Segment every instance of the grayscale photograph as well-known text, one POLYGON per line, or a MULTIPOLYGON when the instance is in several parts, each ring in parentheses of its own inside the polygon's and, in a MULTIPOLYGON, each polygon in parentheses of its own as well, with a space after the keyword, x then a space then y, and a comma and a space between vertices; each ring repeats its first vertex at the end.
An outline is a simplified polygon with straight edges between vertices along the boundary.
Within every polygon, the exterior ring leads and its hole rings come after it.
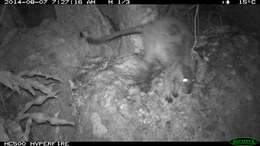
POLYGON ((260 5, 196 4, 166 4, 94 5, 50 5, 10 4, 0 6, 0 141, 85 141, 89 142, 104 141, 159 141, 163 142, 220 141, 229 141, 235 138, 247 137, 260 140, 260 18, 260 5))

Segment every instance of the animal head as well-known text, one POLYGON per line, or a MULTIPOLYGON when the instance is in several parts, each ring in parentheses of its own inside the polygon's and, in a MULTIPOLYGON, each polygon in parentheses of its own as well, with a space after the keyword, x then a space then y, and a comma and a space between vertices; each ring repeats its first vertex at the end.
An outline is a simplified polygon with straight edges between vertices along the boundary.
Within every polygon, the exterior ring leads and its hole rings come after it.
POLYGON ((172 71, 174 71, 171 74, 171 80, 170 80, 172 87, 171 85, 171 89, 173 97, 177 97, 183 94, 190 94, 192 92, 193 86, 194 76, 192 71, 190 67, 183 65, 177 64, 179 65, 175 65, 172 71))

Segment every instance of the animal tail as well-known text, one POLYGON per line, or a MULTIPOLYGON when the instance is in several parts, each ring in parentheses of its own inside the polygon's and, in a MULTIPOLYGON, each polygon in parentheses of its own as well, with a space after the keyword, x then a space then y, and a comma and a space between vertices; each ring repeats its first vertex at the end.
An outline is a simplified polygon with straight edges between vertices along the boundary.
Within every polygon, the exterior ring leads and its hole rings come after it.
POLYGON ((134 34, 138 34, 142 33, 142 31, 143 25, 138 25, 138 26, 123 30, 118 31, 108 35, 106 35, 102 37, 98 38, 94 38, 86 36, 81 32, 80 33, 81 37, 85 38, 85 39, 88 43, 97 44, 104 43, 120 37, 122 36, 134 34))

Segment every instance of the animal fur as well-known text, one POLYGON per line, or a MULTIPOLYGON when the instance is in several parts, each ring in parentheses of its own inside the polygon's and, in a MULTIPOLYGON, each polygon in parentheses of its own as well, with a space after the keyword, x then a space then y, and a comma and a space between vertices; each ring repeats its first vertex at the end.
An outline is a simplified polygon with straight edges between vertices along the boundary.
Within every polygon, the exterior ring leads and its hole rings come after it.
MULTIPOLYGON (((166 17, 144 24, 134 27, 120 31, 114 33, 100 38, 96 38, 88 37, 83 36, 88 43, 98 44, 107 42, 123 36, 134 34, 141 34, 143 38, 144 54, 144 60, 150 68, 152 66, 158 62, 164 67, 166 72, 165 79, 165 92, 166 96, 174 95, 178 95, 179 93, 185 91, 176 91, 179 90, 175 84, 173 88, 171 85, 182 82, 184 78, 184 73, 191 74, 192 66, 191 47, 192 47, 193 37, 187 26, 182 22, 176 18, 172 17, 166 17), (173 79, 175 83, 172 83, 173 79)), ((182 86, 182 84, 178 84, 178 86, 182 86)), ((189 75, 187 76, 193 76, 189 75)))

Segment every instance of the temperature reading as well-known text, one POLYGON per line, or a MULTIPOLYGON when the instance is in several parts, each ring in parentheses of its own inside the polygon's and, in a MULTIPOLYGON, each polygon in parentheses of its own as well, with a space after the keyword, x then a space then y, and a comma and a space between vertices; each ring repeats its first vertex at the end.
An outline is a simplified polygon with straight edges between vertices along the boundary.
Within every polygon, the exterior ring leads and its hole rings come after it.
POLYGON ((251 0, 251 4, 254 4, 252 5, 256 4, 256 0, 251 0))
POLYGON ((247 0, 240 0, 240 4, 247 4, 247 0))
POLYGON ((239 3, 243 5, 249 4, 254 5, 256 4, 256 0, 239 0, 239 3))
POLYGON ((124 5, 129 4, 130 4, 130 0, 118 0, 118 4, 123 4, 121 5, 126 4, 124 5))
POLYGON ((223 0, 222 3, 222 4, 226 4, 229 5, 230 3, 230 1, 228 0, 223 0))

